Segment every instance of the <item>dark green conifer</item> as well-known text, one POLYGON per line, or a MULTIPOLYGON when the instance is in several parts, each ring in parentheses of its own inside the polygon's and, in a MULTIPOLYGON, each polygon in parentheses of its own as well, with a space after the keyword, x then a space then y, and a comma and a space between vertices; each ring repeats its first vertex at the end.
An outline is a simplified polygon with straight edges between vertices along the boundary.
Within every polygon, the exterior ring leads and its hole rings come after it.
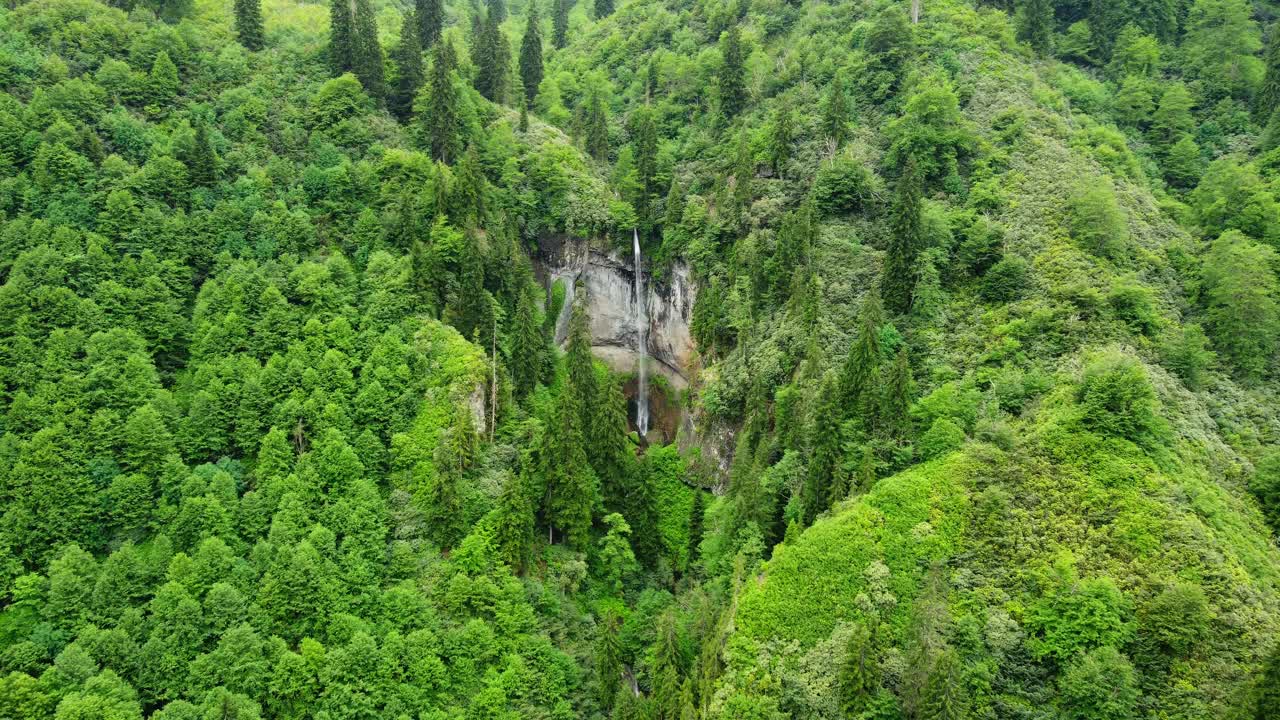
POLYGON ((823 129, 826 135, 832 142, 837 147, 843 144, 848 135, 849 113, 849 104, 845 93, 843 79, 838 75, 832 80, 823 111, 823 129))
POLYGON ((872 290, 863 301, 860 313, 859 326, 855 341, 847 356, 841 372, 839 394, 842 399, 841 406, 847 416, 857 417, 868 411, 868 397, 873 389, 873 380, 880 362, 879 339, 879 327, 882 321, 879 296, 872 290))
POLYGON ((609 142, 606 111, 602 100, 600 91, 596 90, 591 94, 586 117, 585 142, 587 152, 598 161, 604 162, 608 155, 609 142))
POLYGON ((190 154, 185 163, 188 167, 189 177, 193 186, 207 187, 215 183, 217 179, 217 164, 218 160, 211 144, 206 124, 200 123, 196 129, 194 145, 190 154))
POLYGON ((873 651, 870 632, 861 622, 854 626, 846 648, 846 656, 839 675, 839 697, 841 710, 846 717, 856 717, 866 709, 877 684, 875 677, 873 651))
POLYGON ((1028 43, 1035 52, 1042 56, 1048 56, 1052 50, 1052 41, 1054 29, 1054 3, 1050 0, 1022 0, 1020 22, 1018 30, 1019 38, 1028 43))
POLYGON ((613 13, 615 8, 614 0, 594 0, 594 9, 596 18, 601 19, 613 13))
POLYGON ((622 676, 621 643, 619 633, 621 618, 611 609, 606 611, 600 621, 599 632, 595 652, 595 664, 597 684, 597 699, 601 706, 607 710, 612 709, 621 685, 622 676))
POLYGON ((413 103, 424 81, 424 69, 422 61, 422 49, 418 32, 418 23, 415 11, 409 11, 403 17, 399 43, 394 54, 394 59, 397 73, 395 86, 388 103, 389 109, 402 123, 410 121, 413 113, 413 103))
POLYGON ((414 14, 416 23, 419 47, 424 50, 431 50, 440 39, 443 27, 443 0, 417 0, 414 14))
POLYGON ((428 92, 423 107, 414 107, 423 125, 423 135, 433 158, 444 163, 452 163, 461 151, 459 132, 460 123, 457 114, 457 93, 453 83, 453 72, 456 61, 452 44, 446 40, 436 44, 433 54, 428 92))
POLYGON ((886 436, 897 441, 907 440, 910 430, 910 419, 908 414, 910 405, 911 375, 905 344, 900 346, 886 379, 879 417, 881 428, 886 436))
POLYGON ((780 176, 784 173, 785 167, 791 156, 791 146, 793 139, 793 115, 789 106, 784 105, 776 111, 769 138, 769 161, 774 173, 780 176))
POLYGON ((542 43, 540 23, 536 2, 531 2, 525 31, 522 41, 519 62, 520 73, 523 86, 523 97, 526 102, 532 102, 537 93, 544 74, 542 51, 542 43))
POLYGON ((653 204, 657 197, 659 190, 656 179, 657 171, 657 127, 653 112, 650 106, 646 104, 638 108, 632 115, 632 131, 636 172, 639 188, 638 195, 634 204, 646 233, 650 233, 656 220, 653 216, 653 204))
POLYGON ((571 7, 571 0, 553 0, 554 4, 553 19, 553 46, 559 49, 565 47, 567 43, 568 20, 571 7))
POLYGON ((738 25, 734 24, 723 35, 720 42, 720 48, 722 56, 722 64, 719 74, 720 111, 728 118, 734 117, 745 107, 747 96, 745 80, 745 56, 738 25))
POLYGON ((536 315, 536 309, 532 294, 528 288, 517 292, 515 315, 511 333, 511 352, 510 369, 516 397, 521 399, 530 392, 541 379, 543 370, 547 344, 536 315))
POLYGON ((882 285, 882 291, 886 308, 894 314, 905 314, 910 310, 913 300, 917 260, 921 247, 921 221, 922 181, 914 156, 908 156, 898 182, 897 191, 892 212, 882 285))
POLYGON ((964 695, 963 668, 955 649, 948 648, 937 657, 927 679, 921 700, 920 717, 930 720, 963 720, 968 717, 967 702, 964 695))
POLYGON ((330 11, 330 34, 329 57, 334 74, 338 76, 355 68, 356 46, 352 0, 331 0, 330 11))
POLYGON ((1268 42, 1264 56, 1265 72, 1263 81, 1257 92, 1255 99, 1256 117, 1261 118, 1269 118, 1280 105, 1280 23, 1273 23, 1269 30, 1268 42))
POLYGON ((377 33, 376 18, 369 0, 354 0, 353 29, 353 66, 351 70, 361 82, 366 92, 377 102, 381 103, 386 95, 383 55, 377 33))
POLYGON ((505 34, 501 31, 499 15, 491 9, 486 15, 473 45, 472 60, 476 68, 475 87, 485 98, 497 103, 503 103, 506 98, 510 65, 510 50, 505 34))
POLYGON ((261 9, 260 0, 234 0, 234 15, 236 32, 241 45, 251 51, 261 50, 264 45, 264 27, 261 9))
POLYGON ((699 489, 695 488, 693 492, 693 500, 691 508, 688 532, 688 540, 685 573, 693 573, 700 552, 699 548, 703 539, 705 506, 704 493, 699 489))

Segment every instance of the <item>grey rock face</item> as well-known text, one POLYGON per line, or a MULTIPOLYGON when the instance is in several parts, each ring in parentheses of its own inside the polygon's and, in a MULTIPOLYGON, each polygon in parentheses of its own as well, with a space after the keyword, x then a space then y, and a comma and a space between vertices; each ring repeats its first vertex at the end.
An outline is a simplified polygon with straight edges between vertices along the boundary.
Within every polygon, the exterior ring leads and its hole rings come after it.
MULTIPOLYGON (((630 259, 592 247, 588 240, 557 235, 543 238, 534 261, 536 273, 548 289, 556 280, 563 281, 566 293, 564 305, 557 320, 555 341, 561 345, 565 341, 575 292, 586 291, 593 352, 617 371, 630 372, 636 369, 635 298, 633 288, 634 270, 630 259)), ((649 369, 662 374, 676 390, 687 388, 695 352, 689 326, 696 290, 683 263, 677 263, 665 280, 656 280, 646 272, 643 300, 648 318, 646 345, 650 360, 649 369)))

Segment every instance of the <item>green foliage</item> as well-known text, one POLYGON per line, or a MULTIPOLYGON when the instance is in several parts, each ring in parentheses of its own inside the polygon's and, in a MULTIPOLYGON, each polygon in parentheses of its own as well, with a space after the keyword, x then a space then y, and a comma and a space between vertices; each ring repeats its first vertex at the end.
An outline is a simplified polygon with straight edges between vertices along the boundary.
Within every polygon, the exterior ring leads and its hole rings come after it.
POLYGON ((1129 638, 1132 632, 1129 616, 1131 609, 1124 595, 1109 577, 1079 579, 1072 559, 1068 556, 1057 559, 1053 568, 1042 573, 1040 597, 1027 608, 1025 623, 1032 634, 1030 645, 1037 656, 1050 656, 1065 662, 1083 652, 1121 644, 1129 638))
POLYGON ((1120 720, 1134 716, 1139 695, 1134 668, 1124 656, 1112 646, 1104 646, 1082 654, 1067 665, 1059 681, 1064 717, 1076 719, 1120 720))
POLYGON ((1213 242, 1202 270, 1208 325, 1216 346, 1243 374, 1257 376, 1268 369, 1280 331, 1280 309, 1277 305, 1278 290, 1275 275, 1272 269, 1275 253, 1268 247, 1254 243, 1237 231, 1227 231, 1213 242))

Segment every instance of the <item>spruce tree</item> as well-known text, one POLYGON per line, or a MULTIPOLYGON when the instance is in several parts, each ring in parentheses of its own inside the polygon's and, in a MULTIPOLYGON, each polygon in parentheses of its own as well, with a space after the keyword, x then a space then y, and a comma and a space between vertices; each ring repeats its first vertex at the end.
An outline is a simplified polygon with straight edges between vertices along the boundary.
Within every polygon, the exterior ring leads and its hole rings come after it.
POLYGON ((424 79, 424 70, 422 62, 422 49, 417 29, 418 23, 415 11, 409 11, 403 17, 400 38, 394 57, 397 73, 395 87, 388 104, 392 114, 403 123, 411 119, 413 112, 413 104, 424 79))
POLYGON ((906 441, 910 431, 910 419, 908 414, 910 405, 911 375, 905 344, 900 346, 886 379, 879 417, 881 426, 886 436, 897 441, 906 441))
POLYGON ((510 61, 510 49, 505 35, 501 29, 498 14, 491 8, 482 25, 473 47, 472 60, 477 69, 474 83, 477 90, 487 99, 496 103, 504 103, 507 95, 510 61))
POLYGON ((814 410, 810 430, 810 461, 801 497, 804 523, 808 524, 835 499, 832 489, 842 453, 841 442, 841 422, 844 416, 838 382, 833 374, 829 374, 824 380, 819 393, 817 406, 814 410))
POLYGON ((605 611, 601 620, 595 651, 595 664, 597 684, 597 700, 606 711, 612 709, 621 685, 622 675, 622 662, 621 658, 622 648, 619 633, 621 619, 614 610, 610 609, 605 611))
POLYGON ((846 717, 855 717, 865 710, 874 692, 877 682, 874 676, 874 662, 871 635, 864 624, 858 623, 853 629, 846 647, 846 655, 839 674, 839 694, 840 708, 846 717))
POLYGON ((196 129, 193 149, 185 164, 188 166, 189 175, 192 185, 206 187, 215 183, 217 179, 217 158, 210 142, 207 125, 201 122, 196 129))
POLYGON ((536 2, 531 2, 524 36, 522 40, 519 61, 520 74, 522 79, 525 102, 532 102, 538 91, 544 72, 542 53, 542 41, 539 16, 536 2))
MULTIPOLYGON (((438 42, 434 50, 430 72, 430 82, 424 106, 415 108, 423 124, 424 135, 433 158, 442 163, 452 163, 461 151, 459 128, 460 122, 456 111, 457 93, 453 83, 453 72, 456 60, 452 45, 447 41, 438 42)), ((437 186, 443 185, 437 181, 437 186)))
POLYGON ((1260 691, 1257 700, 1255 716, 1256 720, 1266 720, 1280 717, 1280 642, 1277 642, 1259 678, 1260 691))
POLYGON ((735 24, 726 31, 719 44, 722 56, 722 64, 719 75, 720 108, 723 114, 728 118, 735 116, 745 107, 747 95, 745 80, 745 57, 742 45, 739 27, 735 24))
POLYGON ((606 111, 602 100, 600 90, 592 91, 586 116, 585 143, 587 152, 598 161, 603 162, 608 157, 609 142, 606 111))
POLYGON ((386 96, 384 67, 382 51, 377 34, 376 18, 369 0, 354 0, 353 32, 353 64, 352 71, 360 81, 367 93, 377 102, 381 103, 386 96))
POLYGON ((495 535, 495 541, 504 562, 519 573, 526 565, 533 539, 534 527, 534 508, 529 493, 529 481, 523 474, 508 476, 503 486, 498 501, 495 535))
POLYGON ((532 390, 541 379, 547 345, 540 325, 537 320, 535 303, 529 288, 517 292, 515 315, 511 335, 511 355, 510 364, 514 393, 517 398, 523 398, 532 390))
POLYGON ((703 493, 699 488, 694 488, 688 530, 688 539, 685 570, 686 574, 693 574, 695 567, 695 563, 699 556, 701 543, 703 538, 704 527, 705 502, 703 493))
POLYGON ((552 41, 554 46, 558 49, 564 48, 567 43, 567 37, 569 14, 571 7, 571 0, 553 0, 554 4, 553 17, 553 36, 552 41))
POLYGON ((651 233, 656 220, 653 216, 653 201, 657 198, 658 189, 656 180, 657 168, 657 127, 652 108, 646 104, 636 109, 632 117, 632 131, 637 180, 639 181, 639 193, 634 204, 646 233, 651 233))
POLYGON ((354 69, 357 43, 355 39, 354 20, 351 0, 331 0, 330 11, 330 34, 329 57, 334 75, 340 75, 354 69))
POLYGON ((897 185, 897 191, 892 213, 882 286, 882 292, 886 308, 894 314, 905 314, 910 310, 913 300, 917 257, 921 248, 921 222, 922 180, 914 156, 908 155, 897 185))
POLYGON ((441 37, 443 28, 443 0, 417 0, 414 12, 419 46, 422 50, 431 50, 441 37))
POLYGON ((1264 60, 1265 64, 1265 72, 1262 84, 1258 89, 1255 98, 1256 118, 1269 118, 1280 104, 1280 23, 1273 23, 1270 29, 1264 60))
POLYGON ((601 19, 613 13, 615 8, 614 0, 594 0, 594 11, 597 19, 601 19))
POLYGON ((1021 9, 1020 24, 1018 30, 1019 38, 1028 43, 1035 52, 1042 56, 1048 56, 1052 50, 1052 40, 1054 28, 1054 3, 1050 0, 1023 0, 1021 9))
POLYGON ((838 147, 843 144, 848 135, 849 111, 849 104, 844 89, 843 79, 838 75, 831 81, 831 88, 828 93, 823 111, 823 129, 827 137, 838 147))
POLYGON ((148 101, 162 107, 173 100, 176 96, 180 87, 180 80, 177 68, 166 51, 162 50, 157 54, 150 70, 147 83, 148 93, 148 101))
POLYGON ((507 14, 507 9, 505 0, 485 0, 489 15, 493 16, 499 25, 506 20, 507 14))
POLYGON ((794 129, 793 128, 794 123, 792 111, 789 107, 784 105, 776 111, 769 139, 769 158, 770 164, 775 174, 782 176, 787 162, 790 160, 794 129))
POLYGON ((261 9, 260 0, 234 0, 234 11, 235 27, 240 44, 250 51, 257 51, 262 49, 264 45, 264 27, 261 9))
POLYGON ((528 101, 522 96, 520 106, 520 110, 518 122, 518 130, 523 133, 528 131, 529 127, 528 114, 528 101))
POLYGON ((968 712, 963 681, 963 667, 955 649, 948 648, 937 657, 928 676, 921 700, 920 717, 929 720, 962 720, 968 717, 968 712))
POLYGON ((873 389, 873 379, 880 362, 879 339, 879 327, 882 319, 879 297, 873 290, 869 292, 863 302, 860 312, 859 327, 854 344, 847 355, 841 373, 839 394, 841 398, 841 406, 848 415, 856 417, 869 409, 868 395, 873 389))

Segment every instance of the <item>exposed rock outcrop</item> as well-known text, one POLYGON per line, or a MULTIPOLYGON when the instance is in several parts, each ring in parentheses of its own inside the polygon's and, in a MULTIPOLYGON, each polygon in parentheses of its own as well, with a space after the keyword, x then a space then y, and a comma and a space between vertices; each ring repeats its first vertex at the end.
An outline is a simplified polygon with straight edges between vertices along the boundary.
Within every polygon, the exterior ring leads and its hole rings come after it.
MULTIPOLYGON (((636 368, 635 294, 633 290, 634 271, 630 259, 594 247, 586 240, 559 235, 544 237, 534 260, 535 272, 549 289, 555 281, 563 281, 566 299, 556 323, 556 342, 561 345, 566 338, 570 313, 579 281, 586 293, 593 352, 618 372, 634 372, 636 368)), ((667 278, 657 279, 645 272, 644 299, 648 322, 646 343, 650 371, 660 373, 676 391, 687 388, 695 357, 695 350, 689 327, 696 292, 684 263, 675 263, 667 278)))

